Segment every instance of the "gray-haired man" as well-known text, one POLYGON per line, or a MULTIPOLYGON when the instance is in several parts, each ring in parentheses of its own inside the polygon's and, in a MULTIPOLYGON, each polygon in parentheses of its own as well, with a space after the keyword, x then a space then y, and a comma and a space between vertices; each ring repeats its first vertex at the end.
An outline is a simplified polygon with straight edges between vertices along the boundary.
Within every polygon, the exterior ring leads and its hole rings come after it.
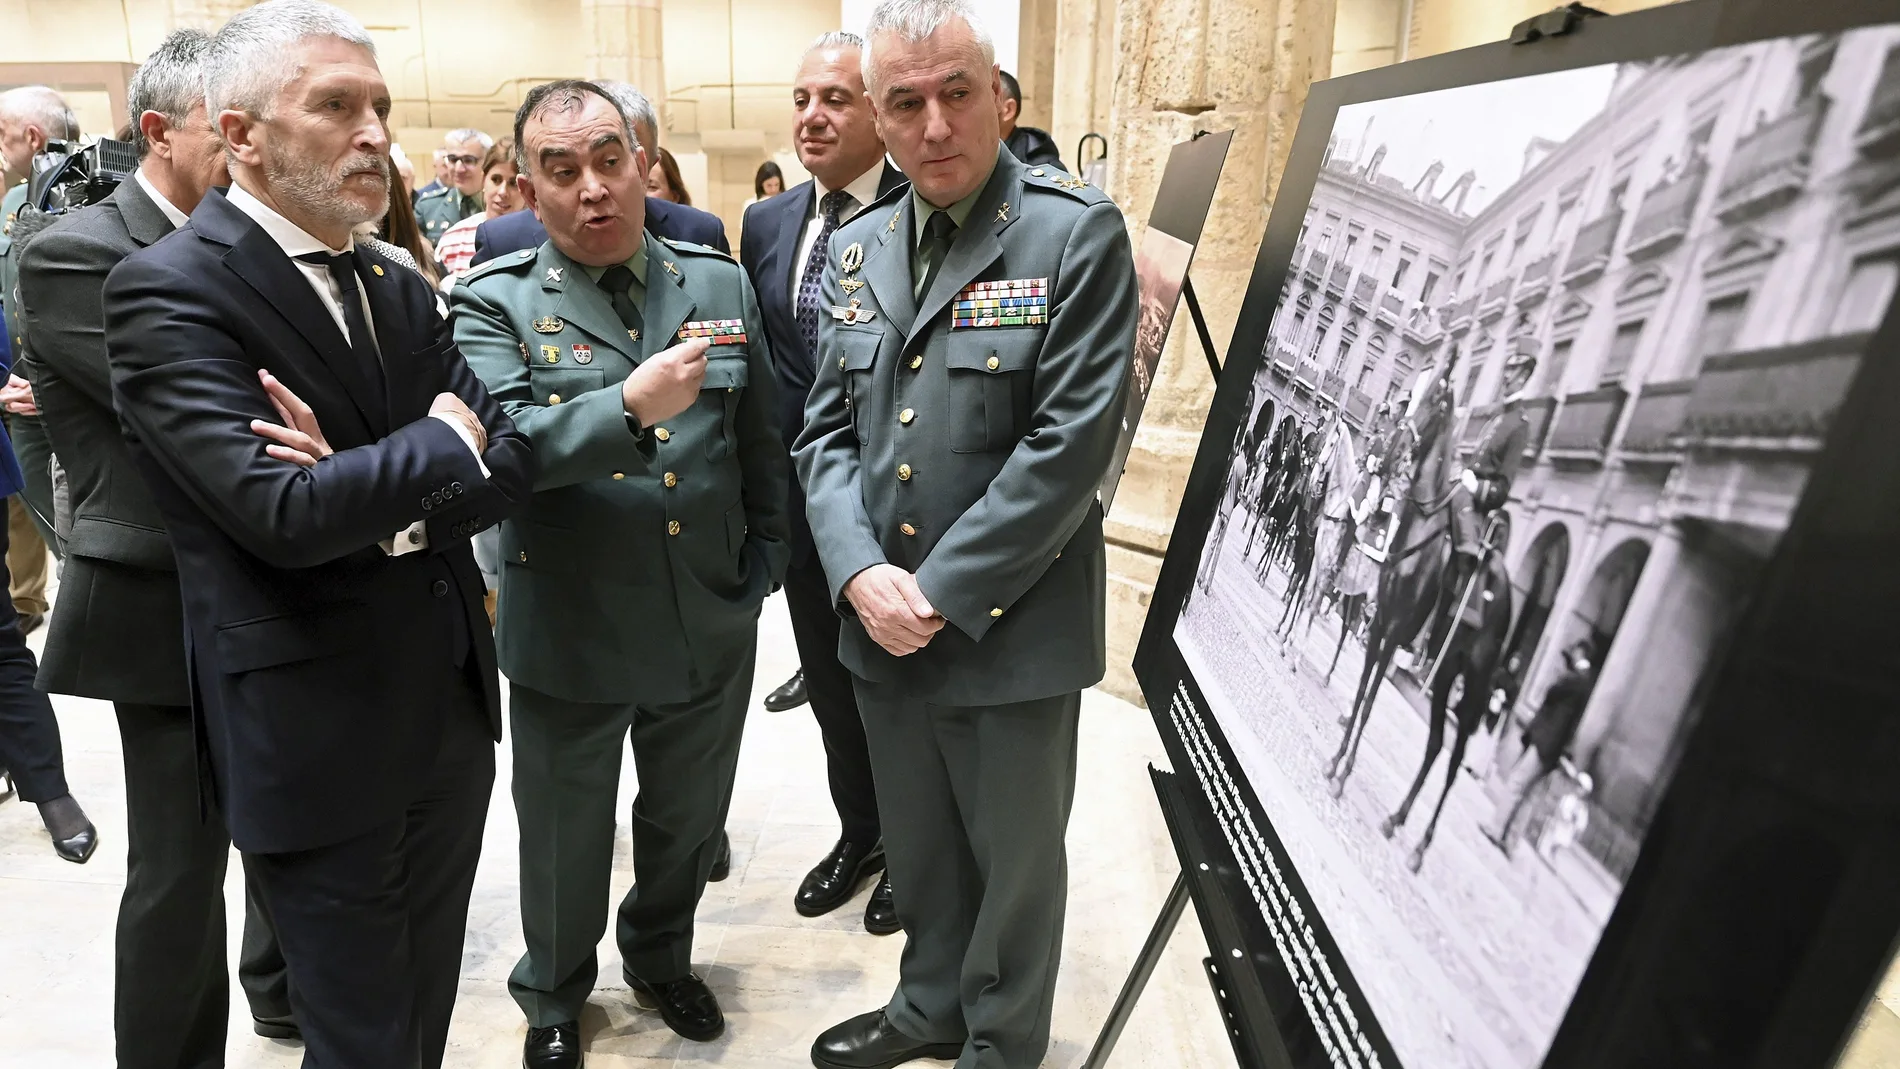
POLYGON ((447 181, 443 187, 417 197, 415 208, 418 224, 431 243, 436 242, 447 229, 466 218, 483 212, 481 162, 494 141, 487 133, 471 128, 460 128, 445 135, 443 150, 447 181))
POLYGON ((1100 192, 1053 169, 1025 165, 1001 147, 994 50, 967 0, 883 0, 866 29, 865 80, 884 145, 912 183, 836 229, 821 291, 817 370, 795 454, 832 600, 845 615, 838 653, 852 675, 869 747, 896 909, 907 936, 898 987, 887 1006, 827 1029, 811 1052, 820 1069, 884 1069, 918 1057, 957 1057, 959 1069, 1028 1069, 1047 1051, 1066 896, 1064 832, 1073 795, 1080 693, 1104 675, 1105 553, 1097 491, 1118 437, 1138 309, 1132 257, 1122 215, 1100 192))
MULTIPOLYGON (((201 816, 178 575, 162 518, 131 458, 112 405, 101 296, 108 274, 120 261, 183 225, 212 185, 229 181, 222 147, 204 109, 202 58, 208 36, 185 28, 166 37, 133 75, 127 93, 140 159, 138 172, 101 203, 62 219, 32 239, 21 256, 19 286, 30 345, 29 371, 47 430, 67 475, 73 518, 70 557, 64 570, 39 678, 43 690, 113 701, 125 755, 128 863, 115 944, 114 1021, 119 1069, 221 1065, 229 1006, 223 886, 231 840, 221 813, 201 816)), ((240 977, 258 1033, 276 1038, 295 1038, 282 955, 254 892, 248 894, 240 977)))

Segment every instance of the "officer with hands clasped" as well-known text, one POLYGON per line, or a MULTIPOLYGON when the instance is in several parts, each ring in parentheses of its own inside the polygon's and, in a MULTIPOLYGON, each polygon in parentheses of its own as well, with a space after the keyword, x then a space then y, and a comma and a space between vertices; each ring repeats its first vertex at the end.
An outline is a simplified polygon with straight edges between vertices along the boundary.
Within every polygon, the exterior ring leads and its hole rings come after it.
POLYGON ((774 373, 752 290, 736 262, 707 247, 659 239, 643 231, 645 157, 621 109, 594 83, 567 79, 532 89, 515 118, 523 195, 548 228, 548 243, 497 258, 471 272, 451 294, 456 336, 463 354, 532 444, 540 469, 529 508, 504 527, 496 638, 502 671, 512 682, 513 789, 520 829, 521 909, 527 950, 508 982, 530 1025, 523 1062, 531 1069, 580 1066, 578 1021, 596 978, 595 948, 605 928, 622 741, 629 738, 641 789, 632 810, 635 886, 619 906, 616 934, 628 986, 680 1036, 709 1041, 725 1027, 718 1001, 691 969, 693 916, 714 861, 730 797, 752 679, 760 602, 781 580, 788 560, 787 455, 775 417, 774 373))

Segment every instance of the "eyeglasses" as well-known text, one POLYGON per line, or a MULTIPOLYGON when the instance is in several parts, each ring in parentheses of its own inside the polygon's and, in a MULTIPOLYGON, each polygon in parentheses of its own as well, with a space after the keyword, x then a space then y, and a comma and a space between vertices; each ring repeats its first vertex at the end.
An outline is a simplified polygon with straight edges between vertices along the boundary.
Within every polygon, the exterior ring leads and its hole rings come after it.
POLYGON ((453 166, 473 166, 481 162, 481 157, 473 155, 457 154, 446 154, 443 160, 453 166))

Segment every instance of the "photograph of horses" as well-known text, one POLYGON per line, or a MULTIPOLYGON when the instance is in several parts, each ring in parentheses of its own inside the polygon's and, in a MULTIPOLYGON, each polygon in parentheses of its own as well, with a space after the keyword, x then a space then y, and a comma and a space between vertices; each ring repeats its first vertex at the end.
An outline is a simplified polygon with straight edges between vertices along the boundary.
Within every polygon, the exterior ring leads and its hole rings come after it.
POLYGON ((1173 552, 1190 554, 1195 573, 1173 627, 1174 644, 1310 899, 1303 907, 1339 949, 1333 962, 1406 1068, 1531 1069, 1541 1064, 1631 872, 1739 620, 1799 501, 1833 419, 1864 360, 1900 358, 1871 346, 1900 285, 1900 23, 1837 34, 1779 38, 1639 63, 1613 64, 1369 101, 1339 108, 1261 352, 1231 354, 1225 373, 1246 384, 1245 416, 1202 449, 1225 457, 1217 509, 1206 531, 1177 531, 1173 552))

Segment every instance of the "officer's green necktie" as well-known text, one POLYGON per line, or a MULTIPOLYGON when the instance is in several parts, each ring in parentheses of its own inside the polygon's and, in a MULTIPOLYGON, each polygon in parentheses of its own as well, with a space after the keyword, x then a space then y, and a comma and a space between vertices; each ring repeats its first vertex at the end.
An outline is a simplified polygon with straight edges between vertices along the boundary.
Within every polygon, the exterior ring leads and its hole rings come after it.
POLYGON ((953 241, 957 226, 946 211, 937 210, 927 219, 920 247, 926 269, 913 297, 919 302, 930 289, 953 241))
POLYGON ((641 313, 631 295, 631 290, 637 278, 628 266, 621 264, 608 268, 599 279, 599 285, 607 292, 617 316, 630 332, 640 331, 642 324, 641 313))

